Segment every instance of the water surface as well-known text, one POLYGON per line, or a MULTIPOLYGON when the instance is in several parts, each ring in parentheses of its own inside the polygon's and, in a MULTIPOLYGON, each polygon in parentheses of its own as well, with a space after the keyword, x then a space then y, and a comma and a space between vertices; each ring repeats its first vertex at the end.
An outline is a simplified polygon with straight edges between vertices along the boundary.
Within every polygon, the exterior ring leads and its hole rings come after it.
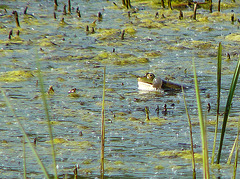
MULTIPOLYGON (((183 158, 176 154, 161 155, 163 151, 173 151, 178 152, 190 150, 189 129, 183 101, 182 93, 142 93, 137 90, 137 77, 150 71, 165 79, 191 86, 186 92, 186 98, 193 125, 193 138, 195 146, 195 152, 201 153, 200 130, 198 124, 197 109, 193 85, 192 59, 195 59, 198 78, 201 91, 203 110, 207 111, 207 104, 211 103, 211 110, 207 114, 208 125, 209 155, 210 157, 213 143, 215 114, 216 114, 216 83, 217 49, 220 41, 223 45, 222 95, 221 114, 224 109, 233 72, 237 63, 239 50, 239 38, 229 38, 229 34, 239 34, 239 25, 237 21, 231 23, 231 15, 239 16, 239 3, 226 2, 227 8, 223 8, 221 13, 217 13, 216 2, 214 4, 213 13, 209 13, 207 9, 199 8, 196 21, 192 19, 192 7, 188 7, 182 10, 184 15, 183 20, 179 20, 179 9, 172 10, 164 9, 155 1, 132 2, 133 9, 127 9, 121 6, 121 2, 105 1, 72 1, 72 9, 71 14, 63 15, 63 6, 68 2, 60 1, 56 13, 57 19, 53 18, 54 7, 52 1, 36 1, 30 2, 22 0, 18 1, 2 1, 3 9, 0 9, 0 64, 1 86, 6 93, 17 115, 20 119, 31 140, 37 139, 36 148, 49 173, 53 175, 49 136, 38 82, 36 61, 40 61, 46 92, 51 84, 56 92, 48 97, 49 111, 53 125, 54 137, 58 139, 56 143, 57 164, 59 176, 72 175, 75 165, 79 166, 79 176, 85 176, 92 177, 99 176, 100 152, 102 88, 103 84, 103 65, 107 68, 106 81, 106 147, 105 151, 106 163, 106 176, 135 178, 148 177, 154 178, 165 177, 176 178, 183 177, 192 178, 191 160, 183 158), (12 11, 17 10, 19 14, 20 27, 17 28, 12 11), (79 97, 68 97, 68 91, 76 87, 79 97), (9 71, 27 72, 31 76, 19 75, 7 75, 9 71), (145 106, 150 107, 150 122, 145 121, 145 106), (169 109, 167 115, 161 112, 165 103, 169 109), (9 31, 13 29, 13 37, 8 39, 9 31), (78 6, 80 10, 81 18, 75 12, 78 6), (28 6, 27 15, 22 14, 26 6, 28 6), (123 30, 125 30, 125 38, 121 39, 123 30), (227 59, 226 53, 230 54, 231 60, 227 59), (102 18, 97 18, 100 11, 102 18), (15 35, 19 29, 20 36, 15 35), (89 31, 85 32, 88 25, 89 31), (157 107, 161 110, 158 114, 157 107)), ((1 165, 0 169, 2 178, 23 177, 23 136, 12 114, 1 97, 0 101, 1 109, 1 144, 0 154, 1 165)), ((224 143, 222 155, 222 169, 218 170, 211 167, 211 177, 229 178, 234 170, 225 164, 234 141, 237 131, 236 123, 239 115, 239 90, 236 90, 224 143)), ((30 150, 27 146, 27 177, 42 178, 43 174, 30 150)), ((202 177, 201 159, 197 164, 197 176, 202 177)), ((221 124, 218 131, 220 139, 221 124)))

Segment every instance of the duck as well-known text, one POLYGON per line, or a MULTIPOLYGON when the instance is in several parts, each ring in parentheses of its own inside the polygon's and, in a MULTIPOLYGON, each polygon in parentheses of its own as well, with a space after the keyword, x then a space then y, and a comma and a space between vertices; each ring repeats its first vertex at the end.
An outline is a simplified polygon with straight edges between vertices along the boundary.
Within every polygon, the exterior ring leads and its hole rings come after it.
POLYGON ((150 91, 160 91, 158 90, 170 91, 181 90, 183 85, 184 90, 185 88, 189 88, 187 86, 164 80, 159 77, 155 76, 153 73, 149 72, 144 75, 145 76, 140 76, 137 78, 138 82, 138 88, 139 90, 150 91))

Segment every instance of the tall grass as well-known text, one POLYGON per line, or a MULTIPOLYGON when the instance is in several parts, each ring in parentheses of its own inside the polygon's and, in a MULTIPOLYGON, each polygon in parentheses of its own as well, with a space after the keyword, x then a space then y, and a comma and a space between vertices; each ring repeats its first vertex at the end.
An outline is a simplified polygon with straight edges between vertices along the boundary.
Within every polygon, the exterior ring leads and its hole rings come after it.
POLYGON ((219 147, 217 158, 217 162, 215 163, 219 164, 221 156, 221 154, 223 143, 225 133, 227 122, 231 107, 231 105, 234 93, 238 79, 239 75, 240 67, 240 58, 237 63, 237 65, 235 69, 234 76, 233 74, 232 82, 230 87, 227 101, 225 109, 223 122, 222 127, 220 142, 219 147))
POLYGON ((193 147, 193 143, 192 130, 192 126, 190 116, 188 112, 187 105, 184 92, 183 85, 182 87, 183 97, 184 101, 185 109, 188 120, 189 126, 190 136, 191 146, 192 162, 193 178, 194 179, 196 179, 196 175, 195 164, 194 152, 193 147))
POLYGON ((56 162, 56 158, 54 146, 53 135, 52 131, 52 127, 49 114, 48 106, 46 96, 46 94, 44 90, 44 86, 42 74, 40 69, 40 65, 38 61, 37 63, 38 71, 38 76, 40 84, 40 89, 42 97, 43 105, 44 109, 47 122, 49 133, 50 140, 51 146, 52 156, 53 164, 54 174, 54 178, 57 179, 57 173, 56 162))
MULTIPOLYGON (((13 114, 13 115, 17 122, 23 134, 23 164, 24 176, 22 177, 26 178, 26 167, 25 140, 26 140, 30 147, 33 153, 45 176, 45 178, 49 178, 49 175, 38 154, 34 146, 31 142, 21 122, 18 118, 15 112, 3 89, 1 89, 3 95, 7 105, 10 110, 13 114)), ((40 84, 40 89, 42 97, 45 114, 49 131, 50 140, 52 152, 53 164, 54 174, 54 178, 56 179, 58 178, 57 173, 56 163, 55 156, 55 152, 53 138, 51 122, 50 120, 48 106, 46 98, 46 94, 44 91, 43 79, 42 76, 39 63, 37 63, 38 69, 38 76, 40 84)))
POLYGON ((25 138, 23 135, 23 171, 24 173, 23 178, 26 179, 27 178, 26 173, 26 149, 25 151, 26 147, 25 142, 25 138))
POLYGON ((103 83, 103 88, 102 105, 102 112, 101 129, 101 152, 100 161, 101 165, 100 168, 101 178, 104 178, 104 156, 105 140, 105 89, 106 73, 106 67, 104 66, 103 83))
POLYGON ((4 97, 6 103, 8 107, 12 113, 19 126, 20 129, 24 136, 32 151, 37 161, 41 168, 41 169, 43 172, 46 178, 49 178, 49 176, 48 172, 47 172, 45 167, 40 159, 40 158, 36 150, 35 149, 34 145, 32 144, 21 122, 18 118, 13 108, 4 91, 3 90, 2 88, 1 90, 2 94, 4 97))
POLYGON ((198 113, 200 125, 201 133, 202 146, 203 160, 203 178, 208 179, 210 178, 209 171, 208 153, 207 139, 206 128, 205 122, 202 113, 202 109, 200 96, 198 84, 197 79, 195 64, 194 59, 193 60, 193 66, 194 76, 195 88, 197 103, 198 109, 198 113))
POLYGON ((216 144, 217 134, 219 119, 219 114, 220 100, 221 84, 221 76, 222 60, 222 46, 220 42, 219 44, 218 51, 218 55, 217 59, 218 57, 217 72, 217 106, 216 117, 215 132, 213 146, 212 153, 212 157, 211 164, 215 163, 214 162, 215 154, 215 150, 216 144))
POLYGON ((235 159, 234 168, 233 179, 237 178, 236 177, 237 166, 238 164, 237 165, 238 158, 239 146, 239 142, 238 144, 239 140, 240 128, 240 121, 238 118, 238 130, 236 140, 236 148, 235 159))

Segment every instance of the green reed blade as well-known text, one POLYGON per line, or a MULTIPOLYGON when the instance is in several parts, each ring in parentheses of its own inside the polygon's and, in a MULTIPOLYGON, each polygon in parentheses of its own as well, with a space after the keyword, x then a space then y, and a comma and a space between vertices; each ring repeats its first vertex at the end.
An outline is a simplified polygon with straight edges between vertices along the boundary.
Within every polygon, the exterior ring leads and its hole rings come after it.
POLYGON ((216 117, 215 132, 213 146, 212 153, 212 157, 211 164, 213 164, 214 163, 215 151, 216 144, 217 134, 219 119, 219 114, 220 100, 221 84, 221 77, 222 61, 222 46, 220 41, 218 49, 218 55, 217 59, 218 57, 217 72, 217 112, 216 117))
POLYGON ((40 86, 40 89, 42 97, 43 105, 44 109, 47 122, 49 133, 50 140, 52 153, 53 166, 54 172, 54 176, 55 174, 54 178, 57 179, 57 175, 56 158, 54 146, 53 136, 51 123, 49 113, 47 101, 45 92, 44 91, 44 86, 42 74, 40 69, 40 65, 38 61, 37 60, 38 73, 38 77, 40 84, 39 82, 40 86))
POLYGON ((238 119, 238 130, 236 140, 236 146, 235 161, 234 166, 233 179, 237 178, 236 177, 237 167, 238 163, 238 159, 239 145, 239 141, 240 127, 240 119, 238 119))
POLYGON ((227 164, 230 165, 231 163, 232 157, 237 144, 238 136, 237 136, 235 140, 231 151, 228 158, 227 164))
POLYGON ((24 174, 23 178, 26 179, 27 178, 26 173, 26 152, 25 148, 26 150, 25 142, 25 138, 23 135, 23 166, 24 174))
POLYGON ((193 65, 194 77, 195 87, 198 110, 198 113, 200 125, 201 133, 202 146, 203 160, 203 178, 208 179, 210 178, 209 174, 209 170, 208 153, 207 139, 206 132, 206 127, 204 119, 202 113, 202 109, 200 96, 198 84, 197 79, 195 64, 194 59, 193 60, 193 65))
POLYGON ((102 104, 102 114, 101 129, 101 156, 100 158, 101 164, 100 168, 101 178, 104 178, 104 155, 105 139, 105 89, 106 73, 106 67, 104 66, 103 82, 103 89, 102 104))
POLYGON ((41 168, 46 178, 49 178, 49 176, 47 172, 45 167, 40 159, 38 154, 30 140, 27 134, 24 129, 23 125, 22 124, 15 113, 14 108, 13 110, 12 106, 5 93, 3 90, 3 89, 0 88, 1 91, 3 96, 4 96, 5 101, 8 107, 12 113, 20 128, 20 129, 22 132, 30 147, 37 160, 37 161, 41 168))
POLYGON ((184 101, 185 109, 188 120, 189 126, 190 138, 191 146, 192 162, 193 178, 194 179, 196 179, 196 175, 195 164, 194 152, 193 145, 192 128, 192 126, 190 116, 188 112, 187 105, 184 92, 183 85, 182 87, 183 97, 184 101))
POLYGON ((238 163, 237 165, 238 159, 239 145, 238 141, 239 141, 240 127, 240 121, 238 118, 238 131, 236 139, 236 148, 235 159, 234 168, 233 175, 233 179, 237 178, 236 177, 237 167, 238 163))
POLYGON ((217 159, 217 162, 215 163, 219 164, 221 155, 222 147, 225 133, 227 122, 231 107, 231 105, 234 93, 238 79, 239 75, 240 67, 240 59, 239 59, 236 67, 235 70, 232 80, 231 87, 230 85, 229 93, 225 109, 223 122, 222 127, 220 142, 219 147, 217 159))

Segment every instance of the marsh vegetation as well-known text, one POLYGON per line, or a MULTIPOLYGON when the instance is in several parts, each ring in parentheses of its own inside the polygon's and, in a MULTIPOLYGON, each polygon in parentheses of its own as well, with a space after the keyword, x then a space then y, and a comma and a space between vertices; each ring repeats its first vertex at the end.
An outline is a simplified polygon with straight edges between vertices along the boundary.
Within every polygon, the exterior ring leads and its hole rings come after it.
POLYGON ((228 158, 234 143, 237 149, 239 119, 240 105, 238 85, 234 86, 232 80, 237 82, 240 37, 239 30, 240 6, 239 2, 225 1, 218 8, 218 1, 213 1, 211 7, 209 2, 196 5, 190 3, 171 1, 100 1, 96 0, 70 1, 7 1, 3 0, 0 4, 0 85, 3 96, 0 100, 1 141, 0 156, 1 163, 0 174, 1 178, 31 177, 36 178, 58 176, 59 178, 68 177, 100 177, 100 162, 104 168, 104 176, 136 178, 141 177, 193 177, 192 148, 194 152, 196 176, 200 178, 208 170, 211 178, 235 176, 239 176, 239 171, 234 169, 234 157, 228 158), (182 83, 193 87, 183 92, 170 93, 148 92, 143 94, 137 90, 137 77, 147 72, 153 72, 165 80, 182 83), (203 165, 201 133, 205 130, 207 136, 208 156, 205 155, 205 166, 210 162, 207 170, 203 165), (221 151, 221 161, 218 157, 222 123, 226 124, 225 133, 221 151), (196 81, 199 88, 199 99, 201 99, 201 110, 197 104, 195 88, 196 81), (205 129, 200 128, 198 110, 202 111, 202 124, 205 129), (211 160, 214 141, 216 146, 212 164, 211 160), (194 83, 193 58, 195 63, 196 73, 194 83), (192 145, 190 139, 189 128, 192 128, 192 145), (220 87, 217 73, 221 73, 220 87), (226 115, 226 104, 231 107, 226 115), (190 126, 186 112, 187 107, 190 119, 190 126), (104 120, 104 133, 100 130, 104 120), (235 91, 229 93, 231 84, 235 91), (219 124, 216 128, 216 116, 219 124), (218 64, 221 56, 221 65, 218 64), (186 108, 183 101, 186 100, 186 108), (219 98, 219 87, 221 90, 219 98))

